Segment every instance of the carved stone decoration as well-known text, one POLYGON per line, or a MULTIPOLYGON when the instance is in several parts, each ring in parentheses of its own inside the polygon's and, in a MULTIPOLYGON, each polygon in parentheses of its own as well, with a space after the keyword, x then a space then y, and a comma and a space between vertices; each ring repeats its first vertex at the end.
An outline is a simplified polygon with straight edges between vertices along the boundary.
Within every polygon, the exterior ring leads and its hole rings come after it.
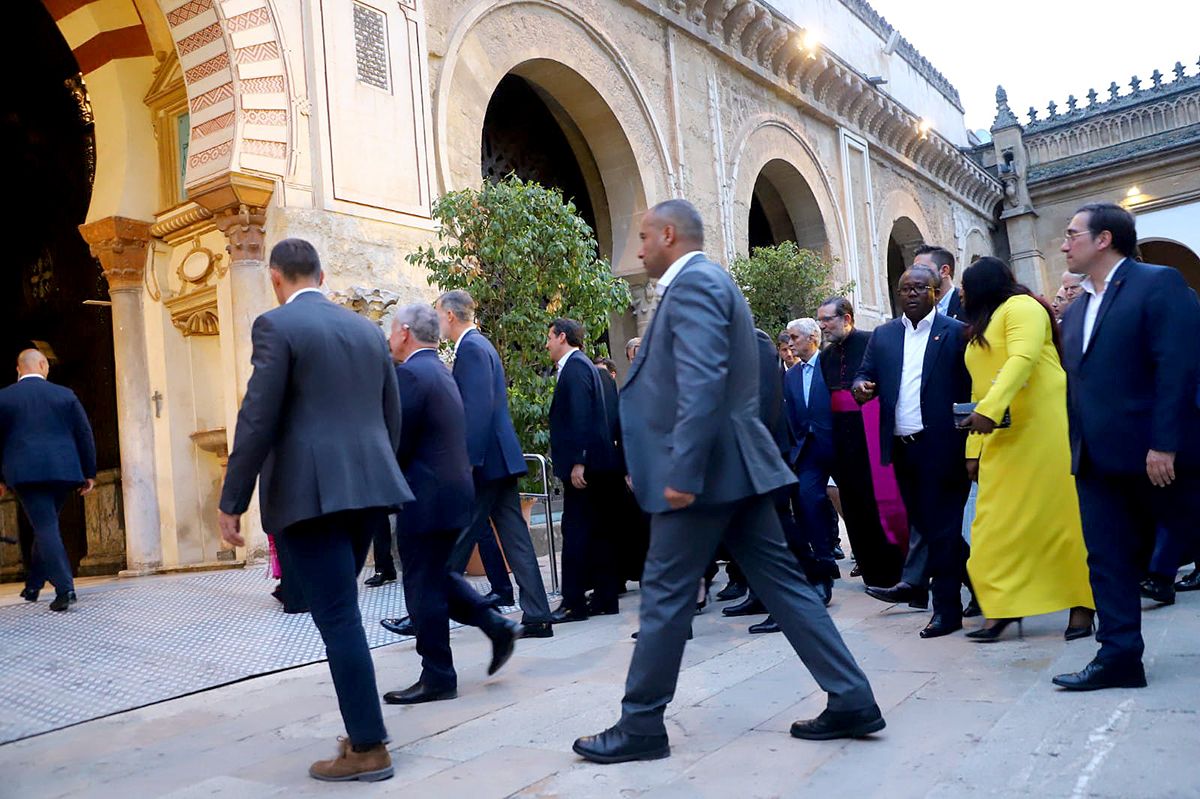
POLYGON ((1008 103, 1007 93, 1002 86, 997 86, 995 98, 997 107, 997 113, 992 126, 992 130, 994 130, 1019 124, 1008 103))
POLYGON ((204 285, 214 270, 220 271, 219 264, 222 258, 222 254, 216 254, 207 248, 201 246, 199 236, 193 240, 193 249, 184 257, 177 270, 177 275, 181 282, 197 285, 204 285))
POLYGON ((220 331, 219 318, 217 308, 217 286, 208 286, 191 292, 180 294, 164 300, 163 303, 171 315, 172 324, 185 336, 209 336, 218 335, 220 331))
POLYGON ((226 248, 230 255, 232 262, 257 261, 264 261, 265 224, 266 218, 264 207, 250 207, 242 203, 236 210, 230 209, 214 217, 219 230, 226 235, 229 242, 226 248))
POLYGON ((87 555, 79 563, 79 576, 116 573, 126 565, 126 544, 121 474, 119 469, 103 470, 97 474, 95 490, 84 497, 85 526, 87 539, 87 555))
POLYGON ((331 292, 329 296, 330 300, 378 324, 390 310, 398 304, 400 296, 393 292, 377 288, 369 289, 359 286, 352 286, 345 290, 331 292))
POLYGON ((143 285, 148 243, 150 239, 150 222, 114 216, 80 226, 79 229, 93 256, 99 260, 109 287, 110 293, 118 291, 140 291, 143 285))

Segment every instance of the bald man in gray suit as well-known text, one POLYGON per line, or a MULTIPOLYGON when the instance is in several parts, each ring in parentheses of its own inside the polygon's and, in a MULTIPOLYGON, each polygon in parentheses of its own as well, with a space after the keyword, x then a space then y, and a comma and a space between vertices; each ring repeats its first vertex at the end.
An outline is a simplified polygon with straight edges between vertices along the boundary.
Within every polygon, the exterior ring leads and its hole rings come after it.
POLYGON ((758 363, 754 325, 746 301, 726 271, 703 255, 703 226, 696 208, 684 200, 669 200, 648 211, 640 226, 641 256, 648 276, 658 279, 659 304, 620 396, 620 413, 630 480, 640 506, 652 515, 650 548, 641 585, 640 630, 627 678, 621 718, 611 729, 576 740, 573 751, 594 762, 611 763, 667 757, 670 752, 664 721, 665 708, 672 699, 695 605, 696 586, 719 543, 724 542, 808 669, 829 697, 827 709, 816 718, 792 724, 792 736, 816 740, 866 736, 886 726, 867 680, 843 642, 818 595, 786 545, 770 492, 796 481, 759 416, 758 363))

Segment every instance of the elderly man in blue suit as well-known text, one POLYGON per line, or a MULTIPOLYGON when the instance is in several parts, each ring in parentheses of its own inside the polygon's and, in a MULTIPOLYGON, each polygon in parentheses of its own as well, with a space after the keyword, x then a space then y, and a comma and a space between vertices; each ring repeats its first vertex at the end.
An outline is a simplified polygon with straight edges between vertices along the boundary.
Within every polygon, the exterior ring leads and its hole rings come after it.
POLYGON ((43 353, 33 348, 20 353, 17 362, 17 383, 0 391, 0 496, 12 489, 35 531, 31 556, 21 597, 34 603, 47 578, 55 588, 56 596, 49 606, 52 611, 66 611, 74 598, 74 585, 69 561, 61 538, 58 521, 62 508, 72 489, 86 495, 94 488, 96 473, 96 452, 91 428, 82 405, 71 390, 48 382, 49 364, 43 353))
POLYGON ((817 718, 792 724, 793 737, 823 739, 866 736, 886 726, 867 680, 843 642, 824 605, 785 544, 772 493, 796 481, 760 417, 755 328, 746 301, 727 272, 704 255, 704 228, 696 208, 684 200, 669 200, 647 211, 640 224, 641 256, 648 276, 658 279, 659 304, 619 400, 630 478, 638 502, 652 517, 651 540, 641 590, 640 631, 628 673, 620 720, 611 729, 576 740, 573 751, 599 764, 654 759, 670 756, 663 714, 675 691, 682 655, 695 609, 696 587, 719 542, 724 541, 791 644, 828 696, 828 707, 817 718))
POLYGON ((1071 272, 1082 275, 1083 294, 1066 310, 1061 323, 1064 368, 1067 374, 1070 439, 1090 577, 1097 612, 1099 652, 1081 671, 1053 677, 1053 683, 1071 691, 1145 686, 1139 588, 1145 556, 1161 527, 1179 551, 1195 536, 1195 520, 1200 514, 1200 413, 1197 401, 1198 342, 1200 338, 1200 308, 1177 269, 1140 263, 1134 257, 1137 240, 1134 216, 1116 204, 1086 204, 1072 217, 1061 245, 1071 272))

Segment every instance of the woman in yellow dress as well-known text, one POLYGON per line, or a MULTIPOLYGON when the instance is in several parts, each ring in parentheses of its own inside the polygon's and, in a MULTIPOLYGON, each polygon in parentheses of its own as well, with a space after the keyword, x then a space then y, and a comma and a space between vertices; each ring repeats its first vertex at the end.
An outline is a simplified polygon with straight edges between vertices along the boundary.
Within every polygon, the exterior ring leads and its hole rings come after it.
POLYGON ((1057 326, 1047 305, 1018 283, 1006 262, 985 256, 964 271, 962 296, 969 339, 965 358, 972 380, 972 398, 978 405, 966 424, 972 431, 967 444, 968 469, 978 484, 977 512, 971 529, 971 553, 967 566, 976 597, 988 622, 967 636, 978 641, 996 641, 1004 629, 1021 618, 1073 608, 1066 634, 1067 640, 1091 635, 1094 614, 1078 502, 1070 466, 1065 373, 1060 362, 1057 326), (1008 412, 1012 425, 1000 427, 1008 412))

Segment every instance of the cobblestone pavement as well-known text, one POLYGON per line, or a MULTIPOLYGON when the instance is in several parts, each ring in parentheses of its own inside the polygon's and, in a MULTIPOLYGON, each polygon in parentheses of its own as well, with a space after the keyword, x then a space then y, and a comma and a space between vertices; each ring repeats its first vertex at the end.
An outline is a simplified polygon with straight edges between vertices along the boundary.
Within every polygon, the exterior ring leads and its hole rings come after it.
MULTIPOLYGON (((1182 595, 1174 607, 1146 609, 1148 689, 1068 695, 1049 685, 1050 675, 1083 666, 1095 651, 1094 641, 1063 642, 1064 613, 1027 620, 1024 637, 982 646, 957 635, 925 642, 916 636, 927 614, 881 604, 863 595, 859 581, 843 580, 835 592, 833 616, 873 683, 889 727, 871 740, 818 743, 795 741, 786 734, 791 721, 819 713, 824 699, 781 635, 746 635, 747 619, 723 619, 716 605, 698 616, 668 721, 674 755, 668 760, 604 767, 584 763, 569 751, 574 737, 603 729, 615 720, 636 628, 637 592, 624 597, 621 614, 557 628, 553 639, 521 641, 510 664, 487 679, 488 641, 472 629, 453 634, 460 698, 412 708, 385 706, 397 776, 374 785, 325 785, 306 777, 307 764, 332 753, 341 726, 327 667, 317 663, 244 680, 0 746, 0 797, 273 797, 318 796, 491 797, 800 797, 1101 797, 1116 799, 1200 796, 1196 757, 1200 747, 1200 595, 1182 595)), ((37 688, 47 703, 88 710, 106 699, 104 681, 128 691, 185 667, 216 683, 255 662, 256 650, 291 647, 294 660, 312 654, 294 641, 308 618, 288 622, 290 633, 253 619, 253 596, 225 597, 227 574, 130 582, 89 592, 65 621, 90 627, 105 604, 124 603, 119 627, 105 631, 69 628, 16 642, 15 621, 35 623, 30 611, 0 608, 4 685, 24 658, 45 665, 76 659, 92 683, 53 680, 37 688), (168 649, 179 644, 179 612, 165 613, 161 585, 187 585, 173 602, 208 619, 191 633, 215 637, 214 658, 199 663, 176 658, 168 649), (223 641, 208 609, 221 618, 243 617, 223 641), (92 634, 86 649, 71 639, 92 634)), ((410 641, 374 649, 381 691, 407 686, 419 672, 418 659, 410 641)), ((6 685, 1 713, 10 713, 10 685, 6 685)), ((18 713, 36 717, 26 701, 18 713)))

